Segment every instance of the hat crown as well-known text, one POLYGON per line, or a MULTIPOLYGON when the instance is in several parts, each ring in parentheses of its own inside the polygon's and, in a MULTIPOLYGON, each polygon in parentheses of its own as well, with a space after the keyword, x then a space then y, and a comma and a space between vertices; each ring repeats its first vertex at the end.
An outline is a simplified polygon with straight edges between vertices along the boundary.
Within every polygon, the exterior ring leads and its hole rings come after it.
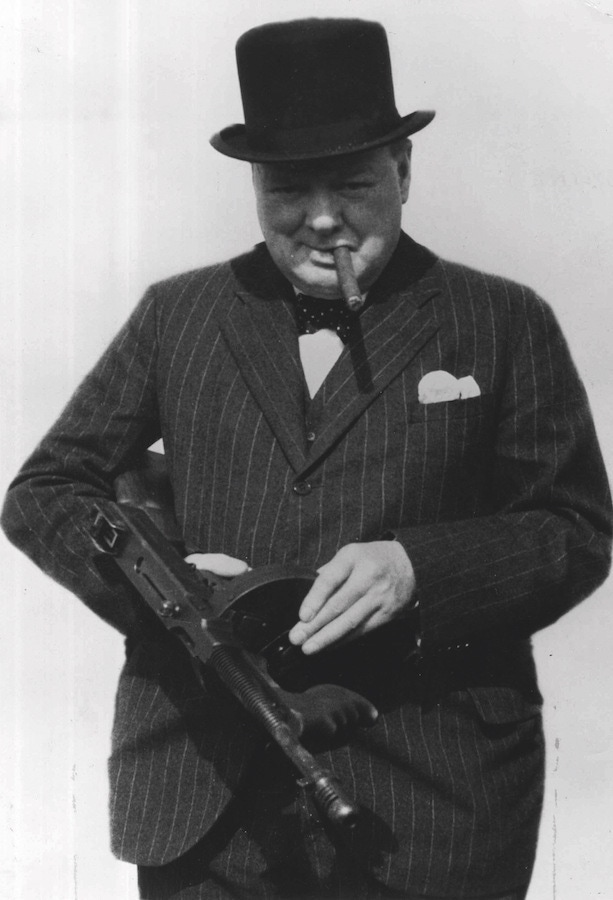
POLYGON ((292 131, 332 129, 349 125, 360 126, 360 141, 365 138, 365 130, 377 134, 398 124, 400 117, 396 110, 387 38, 383 27, 377 23, 358 20, 307 19, 284 23, 274 23, 249 30, 237 43, 236 53, 247 133, 254 146, 271 147, 279 133, 292 131))
POLYGON ((388 44, 384 28, 378 23, 355 19, 324 19, 311 18, 258 26, 243 34, 235 47, 245 122, 227 127, 211 137, 211 144, 220 152, 233 157, 253 161, 308 160, 358 152, 378 147, 424 128, 435 115, 429 111, 418 111, 402 118, 396 109, 388 44))

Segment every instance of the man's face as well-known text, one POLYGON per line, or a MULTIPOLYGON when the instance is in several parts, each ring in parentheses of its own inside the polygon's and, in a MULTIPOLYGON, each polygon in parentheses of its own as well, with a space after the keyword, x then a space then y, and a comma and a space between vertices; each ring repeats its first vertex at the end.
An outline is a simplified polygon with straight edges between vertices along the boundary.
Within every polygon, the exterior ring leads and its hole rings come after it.
POLYGON ((402 206, 408 198, 410 168, 407 154, 393 155, 389 146, 341 158, 305 163, 268 163, 253 165, 253 177, 259 220, 266 243, 274 261, 283 274, 302 292, 322 298, 341 296, 332 250, 341 245, 349 247, 354 268, 361 290, 366 291, 375 281, 391 257, 400 235, 402 206))

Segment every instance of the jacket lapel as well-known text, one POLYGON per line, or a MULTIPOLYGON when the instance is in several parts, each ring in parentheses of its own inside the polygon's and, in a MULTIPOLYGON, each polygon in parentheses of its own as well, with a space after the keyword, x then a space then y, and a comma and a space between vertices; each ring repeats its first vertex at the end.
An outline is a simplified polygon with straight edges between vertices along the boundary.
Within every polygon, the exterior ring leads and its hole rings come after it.
POLYGON ((225 319, 220 324, 222 333, 246 383, 265 416, 292 468, 297 471, 303 468, 306 454, 305 419, 305 385, 299 355, 295 322, 291 307, 292 289, 274 265, 264 248, 259 245, 250 265, 235 264, 238 283, 234 300, 225 319))
POLYGON ((318 436, 310 451, 308 466, 315 464, 404 368, 410 364, 440 328, 428 302, 442 292, 442 285, 435 256, 403 234, 397 250, 381 280, 372 289, 370 297, 371 303, 360 318, 360 330, 350 342, 323 385, 323 407, 318 436))
POLYGON ((226 317, 220 324, 223 335, 249 389, 262 410, 293 470, 298 474, 313 466, 381 393, 394 377, 414 359, 440 327, 430 310, 429 300, 441 292, 442 287, 435 256, 403 234, 397 249, 383 275, 369 293, 370 304, 360 318, 360 332, 350 342, 322 386, 324 402, 318 437, 307 452, 305 415, 307 396, 299 354, 296 326, 292 310, 293 294, 291 286, 274 265, 264 245, 232 264, 237 281, 234 299, 226 317))

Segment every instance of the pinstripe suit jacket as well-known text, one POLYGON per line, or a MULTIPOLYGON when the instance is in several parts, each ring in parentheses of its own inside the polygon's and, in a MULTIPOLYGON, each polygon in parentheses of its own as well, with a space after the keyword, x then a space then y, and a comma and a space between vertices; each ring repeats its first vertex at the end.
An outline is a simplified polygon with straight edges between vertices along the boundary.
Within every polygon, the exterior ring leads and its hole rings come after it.
POLYGON ((92 559, 88 529, 93 502, 110 502, 112 481, 156 439, 163 436, 179 520, 188 550, 222 550, 257 565, 290 561, 317 567, 347 542, 373 540, 392 528, 414 562, 420 602, 422 657, 418 665, 402 660, 397 629, 363 657, 362 667, 346 680, 371 695, 383 712, 376 727, 326 759, 368 811, 362 861, 373 873, 394 888, 440 894, 500 889, 529 880, 542 796, 541 707, 528 638, 590 593, 606 577, 610 533, 609 493, 585 394, 552 313, 542 301, 522 286, 439 260, 403 235, 390 265, 372 291, 360 328, 312 401, 307 400, 289 288, 262 245, 235 261, 178 276, 151 289, 12 485, 2 519, 8 533, 35 561, 127 636, 127 659, 119 684, 111 764, 113 848, 123 859, 158 865, 187 851, 216 820, 248 766, 254 736, 240 715, 197 687, 181 653, 147 627, 138 601, 120 587, 111 588, 92 559), (419 405, 417 387, 424 373, 439 369, 476 378, 482 394, 471 399, 419 405))

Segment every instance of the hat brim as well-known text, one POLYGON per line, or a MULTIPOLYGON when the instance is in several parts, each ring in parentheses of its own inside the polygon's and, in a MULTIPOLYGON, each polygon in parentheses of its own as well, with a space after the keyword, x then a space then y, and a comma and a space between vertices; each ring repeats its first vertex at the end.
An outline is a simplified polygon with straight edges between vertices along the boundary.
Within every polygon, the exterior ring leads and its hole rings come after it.
POLYGON ((209 142, 217 151, 229 157, 251 162, 286 162, 321 159, 349 155, 384 146, 398 139, 409 136, 426 127, 434 118, 435 112, 431 110, 418 110, 402 118, 397 126, 384 134, 370 140, 357 143, 341 143, 322 150, 321 145, 317 149, 305 148, 298 152, 285 152, 278 150, 262 150, 253 148, 249 143, 245 125, 239 124, 228 126, 212 136, 209 142))

